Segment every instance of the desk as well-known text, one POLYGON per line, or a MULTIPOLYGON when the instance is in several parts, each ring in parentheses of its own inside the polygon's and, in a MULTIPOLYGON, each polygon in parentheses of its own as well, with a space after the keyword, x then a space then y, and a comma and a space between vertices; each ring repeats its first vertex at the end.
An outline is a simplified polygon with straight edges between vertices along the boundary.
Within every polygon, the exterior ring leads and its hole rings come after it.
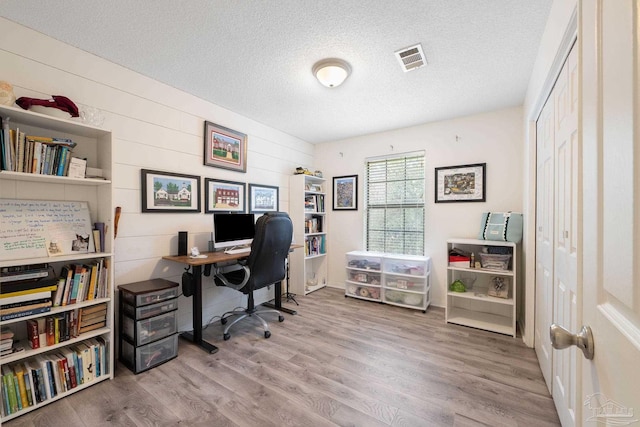
MULTIPOLYGON (((181 334, 182 337, 198 345, 206 351, 212 354, 217 352, 218 348, 214 345, 202 339, 202 267, 211 264, 215 264, 231 262, 248 257, 249 253, 228 254, 220 251, 214 252, 203 253, 207 258, 192 258, 188 255, 184 256, 163 256, 163 259, 181 263, 191 266, 193 269, 194 288, 192 305, 193 309, 193 333, 189 332, 185 332, 181 334)), ((296 313, 281 307, 281 282, 274 283, 275 289, 275 308, 292 314, 296 313)), ((301 245, 292 245, 291 249, 302 247, 301 245)))

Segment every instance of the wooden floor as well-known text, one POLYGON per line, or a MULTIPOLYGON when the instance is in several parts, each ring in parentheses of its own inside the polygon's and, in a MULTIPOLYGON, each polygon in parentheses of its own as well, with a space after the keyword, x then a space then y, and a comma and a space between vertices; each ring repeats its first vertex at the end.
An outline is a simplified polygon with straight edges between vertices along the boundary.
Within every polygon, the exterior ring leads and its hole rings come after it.
POLYGON ((251 319, 233 327, 230 341, 222 341, 222 329, 219 322, 205 329, 205 337, 220 347, 219 353, 211 355, 181 339, 178 358, 137 376, 118 364, 114 380, 101 383, 4 424, 8 427, 27 426, 258 426, 458 426, 559 426, 557 415, 546 388, 533 350, 525 347, 521 340, 465 327, 445 324, 443 308, 430 308, 426 313, 344 297, 343 290, 323 289, 299 299, 298 316, 285 315, 286 320, 281 324, 271 315, 272 338, 265 339, 257 323, 251 319))

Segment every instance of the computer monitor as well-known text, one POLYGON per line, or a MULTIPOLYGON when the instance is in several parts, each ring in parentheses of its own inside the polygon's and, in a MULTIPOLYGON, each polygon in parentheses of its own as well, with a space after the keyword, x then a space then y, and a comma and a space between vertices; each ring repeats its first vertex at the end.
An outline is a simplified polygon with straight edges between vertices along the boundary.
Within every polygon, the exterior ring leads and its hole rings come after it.
POLYGON ((255 219, 254 214, 234 213, 214 213, 213 218, 213 235, 214 249, 217 250, 228 248, 235 246, 249 245, 252 241, 255 233, 255 219))

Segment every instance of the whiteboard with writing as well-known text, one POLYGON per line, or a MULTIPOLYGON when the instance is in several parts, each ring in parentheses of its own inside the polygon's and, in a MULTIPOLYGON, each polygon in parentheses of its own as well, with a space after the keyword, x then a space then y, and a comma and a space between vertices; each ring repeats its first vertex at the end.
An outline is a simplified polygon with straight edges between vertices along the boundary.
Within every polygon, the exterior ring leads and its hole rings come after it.
POLYGON ((89 208, 87 202, 73 201, 52 201, 32 200, 0 199, 0 260, 16 260, 51 256, 68 255, 95 252, 89 208))

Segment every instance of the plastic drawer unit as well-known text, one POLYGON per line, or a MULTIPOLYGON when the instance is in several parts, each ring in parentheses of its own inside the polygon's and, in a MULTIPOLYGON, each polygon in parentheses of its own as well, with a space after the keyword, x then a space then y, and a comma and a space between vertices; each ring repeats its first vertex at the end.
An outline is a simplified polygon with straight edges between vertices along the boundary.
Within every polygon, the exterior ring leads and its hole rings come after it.
POLYGON ((178 340, 177 327, 177 308, 178 284, 164 279, 153 279, 119 286, 120 295, 119 316, 120 333, 119 360, 136 374, 152 368, 177 357, 178 340))

